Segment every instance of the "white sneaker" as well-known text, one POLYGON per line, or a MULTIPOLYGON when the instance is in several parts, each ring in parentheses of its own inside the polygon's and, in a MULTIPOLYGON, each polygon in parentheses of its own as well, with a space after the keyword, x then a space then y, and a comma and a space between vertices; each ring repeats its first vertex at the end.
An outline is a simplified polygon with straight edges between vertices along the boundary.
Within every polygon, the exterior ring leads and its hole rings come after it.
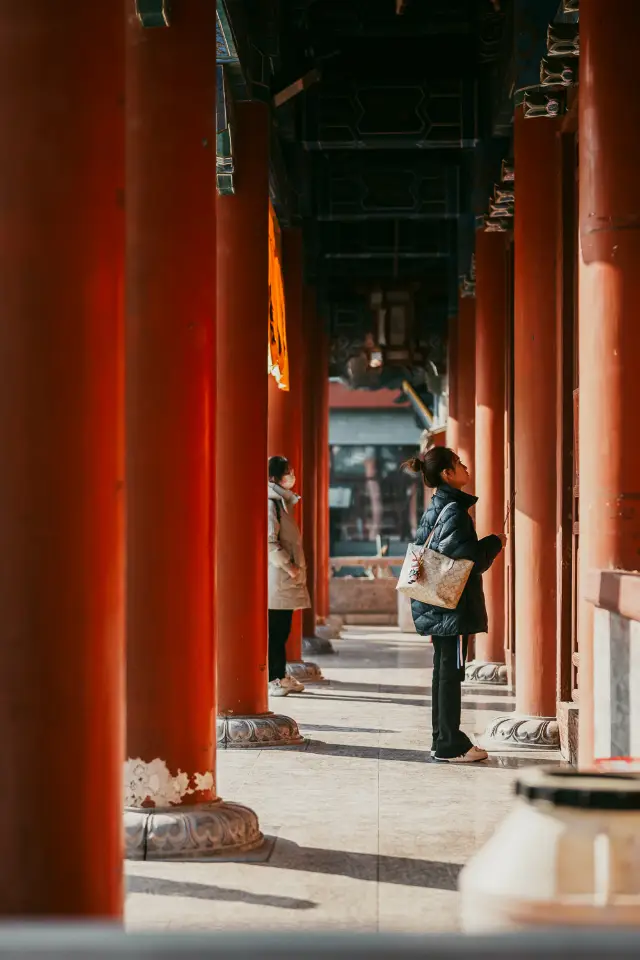
POLYGON ((280 679, 276 679, 268 683, 268 695, 274 697, 286 697, 291 691, 280 679))
POLYGON ((293 677, 289 676, 285 676, 280 682, 282 687, 283 687, 291 693, 302 693, 305 689, 304 685, 293 677))

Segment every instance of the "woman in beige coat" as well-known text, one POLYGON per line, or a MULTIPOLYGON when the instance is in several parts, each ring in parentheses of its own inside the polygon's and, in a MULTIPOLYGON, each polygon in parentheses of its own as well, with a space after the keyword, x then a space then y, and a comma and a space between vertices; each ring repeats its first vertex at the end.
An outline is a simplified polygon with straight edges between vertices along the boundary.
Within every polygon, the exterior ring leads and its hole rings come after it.
POLYGON ((306 584, 306 566, 300 530, 294 518, 294 508, 301 498, 292 491, 295 484, 295 474, 286 457, 275 456, 270 458, 268 466, 268 535, 269 637, 269 693, 273 696, 285 696, 292 692, 303 692, 304 686, 293 678, 286 676, 286 644, 290 633, 294 611, 310 607, 310 600, 306 584))

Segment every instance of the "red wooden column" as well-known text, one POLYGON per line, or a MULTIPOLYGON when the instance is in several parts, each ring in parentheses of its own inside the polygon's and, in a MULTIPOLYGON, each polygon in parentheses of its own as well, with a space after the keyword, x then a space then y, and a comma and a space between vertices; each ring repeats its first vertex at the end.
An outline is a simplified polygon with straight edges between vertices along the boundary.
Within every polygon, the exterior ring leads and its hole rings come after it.
POLYGON ((329 589, 329 535, 330 529, 329 506, 329 481, 330 477, 329 458, 329 375, 328 367, 329 351, 329 340, 327 331, 322 327, 319 331, 319 347, 317 359, 317 401, 318 405, 317 416, 317 550, 316 566, 317 588, 317 613, 319 623, 326 626, 330 612, 329 589))
POLYGON ((516 715, 499 719, 489 728, 496 739, 536 746, 560 746, 556 717, 556 485, 558 481, 556 466, 556 243, 558 188, 558 121, 545 118, 525 120, 521 108, 516 111, 514 138, 517 191, 514 232, 515 249, 514 390, 515 472, 517 493, 515 501, 515 560, 517 572, 515 594, 516 639, 516 715))
MULTIPOLYGON (((580 404, 579 417, 580 495, 580 594, 584 598, 589 570, 640 569, 640 447, 638 443, 637 412, 640 398, 638 305, 640 301, 640 184, 638 180, 640 104, 635 96, 623 96, 636 74, 635 40, 640 24, 640 7, 631 0, 621 0, 612 11, 593 0, 582 0, 580 12, 581 45, 580 126, 580 404)), ((610 663, 594 663, 592 617, 582 599, 579 617, 580 766, 589 767, 594 759, 594 723, 593 674, 610 669, 610 663)))
POLYGON ((216 564, 217 588, 215 613, 218 633, 218 742, 225 746, 279 745, 301 741, 295 721, 268 711, 267 633, 268 599, 267 581, 268 337, 268 243, 269 109, 264 103, 236 103, 234 147, 235 195, 217 197, 217 401, 216 487, 218 507, 216 564))
POLYGON ((302 495, 304 551, 307 563, 308 584, 312 607, 304 611, 302 621, 303 637, 311 641, 315 638, 317 618, 316 597, 316 549, 317 527, 317 433, 316 420, 317 402, 315 378, 316 370, 317 315, 315 297, 315 290, 305 285, 303 292, 303 481, 302 495))
POLYGON ((323 349, 321 322, 317 314, 316 291, 305 285, 303 299, 303 346, 304 350, 303 443, 304 481, 303 492, 303 532, 305 556, 307 561, 308 585, 311 598, 311 608, 303 612, 303 649, 305 653, 316 654, 333 653, 333 648, 326 634, 326 628, 318 623, 318 570, 319 512, 318 505, 319 483, 320 424, 322 409, 320 371, 323 367, 322 353, 323 349))
POLYGON ((107 0, 98 0, 89 7, 79 0, 59 5, 36 0, 2 1, 0 5, 0 53, 4 80, 0 92, 0 126, 5 140, 0 160, 2 322, 0 326, 0 442, 4 457, 0 474, 0 722, 2 748, 0 916, 8 920, 44 917, 119 919, 123 909, 121 776, 123 747, 123 539, 122 318, 124 219, 121 199, 124 183, 123 116, 124 60, 122 7, 107 0))
MULTIPOLYGON (((479 498, 476 508, 476 526, 480 537, 503 531, 505 508, 504 422, 505 418, 505 358, 507 297, 506 251, 504 234, 478 231, 476 236, 476 388, 475 435, 475 492, 479 498)), ((504 557, 502 552, 483 578, 490 633, 476 637, 476 661, 467 669, 467 679, 482 682, 507 684, 507 669, 505 663, 505 580, 504 557)))
POLYGON ((449 318, 448 331, 448 358, 447 362, 448 372, 448 414, 446 430, 446 444, 450 449, 457 450, 459 446, 459 416, 458 375, 458 315, 449 318))
MULTIPOLYGON (((304 379, 303 362, 304 352, 302 327, 303 319, 303 241, 301 228, 284 228, 282 232, 283 272, 285 299, 287 345, 289 360, 289 391, 280 390, 274 378, 269 376, 268 425, 268 456, 285 455, 295 469, 297 481, 296 491, 302 495, 304 480, 302 431, 303 419, 304 379)), ((297 611, 294 615, 291 633, 287 643, 287 673, 304 682, 322 679, 322 674, 317 665, 302 660, 302 611, 297 611)), ((296 509, 298 522, 302 528, 302 502, 296 509)))
MULTIPOLYGON (((270 376, 268 391, 268 410, 269 414, 268 433, 268 447, 269 455, 286 455, 294 466, 297 479, 297 492, 301 491, 303 482, 302 453, 302 439, 300 398, 297 405, 291 398, 291 391, 281 391, 274 378, 270 376), (300 415, 299 446, 297 445, 292 421, 300 415), (285 454, 284 451, 293 451, 289 454, 285 454)), ((302 611, 295 611, 289 638, 287 642, 288 671, 293 676, 293 670, 289 671, 289 666, 302 662, 302 611)), ((289 357, 291 363, 291 330, 289 302, 287 295, 285 278, 285 294, 287 317, 287 334, 289 357)), ((298 524, 302 527, 302 509, 300 505, 297 512, 298 524)), ((285 242, 284 237, 286 230, 283 230, 283 247, 285 242)))
POLYGON ((207 0, 183 0, 168 30, 144 30, 136 16, 134 0, 129 0, 127 42, 127 549, 127 759, 125 770, 127 854, 135 859, 202 856, 250 848, 262 842, 254 812, 215 799, 215 709, 213 607, 215 601, 212 546, 214 528, 213 495, 215 284, 215 131, 212 105, 215 101, 215 65, 211 59, 216 27, 215 11, 207 0))
POLYGON ((476 343, 475 316, 476 303, 475 296, 461 294, 459 298, 457 360, 457 398, 458 420, 458 443, 456 451, 469 469, 471 476, 468 492, 473 493, 475 489, 475 386, 476 366, 475 347, 476 343))
MULTIPOLYGON (((298 493, 302 488, 302 438, 300 401, 297 405, 291 398, 291 391, 280 390, 274 378, 270 376, 268 387, 268 456, 283 455, 288 457, 296 472, 298 493), (295 432, 292 421, 300 413, 299 448, 296 442, 295 432)), ((291 630, 287 645, 288 664, 301 662, 302 654, 302 611, 294 611, 291 630)), ((287 317, 287 334, 289 357, 291 362, 291 331, 289 301, 287 297, 285 278, 285 294, 287 317)), ((297 521, 302 527, 302 510, 299 506, 297 513, 297 521)), ((283 229, 283 246, 285 232, 283 229)))

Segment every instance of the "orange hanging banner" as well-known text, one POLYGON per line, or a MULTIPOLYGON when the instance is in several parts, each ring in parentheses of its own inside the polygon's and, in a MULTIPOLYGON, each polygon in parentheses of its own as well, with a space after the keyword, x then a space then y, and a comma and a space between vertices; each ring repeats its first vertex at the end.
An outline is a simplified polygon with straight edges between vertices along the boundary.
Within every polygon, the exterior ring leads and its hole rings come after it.
POLYGON ((286 334, 286 323, 284 290, 282 277, 280 231, 275 212, 270 202, 269 207, 269 289, 268 366, 269 372, 276 380, 280 389, 289 391, 289 367, 286 334))

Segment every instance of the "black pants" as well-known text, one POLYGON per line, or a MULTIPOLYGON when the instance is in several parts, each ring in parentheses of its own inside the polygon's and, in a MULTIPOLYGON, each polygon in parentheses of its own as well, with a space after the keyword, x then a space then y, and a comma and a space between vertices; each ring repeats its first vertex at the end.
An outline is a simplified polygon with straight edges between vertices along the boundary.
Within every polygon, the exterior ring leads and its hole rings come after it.
POLYGON ((293 614, 292 610, 269 609, 268 632, 268 646, 269 680, 283 679, 286 674, 286 645, 291 629, 293 614))
POLYGON ((436 758, 451 759, 465 754, 473 745, 469 738, 460 730, 461 712, 461 685, 465 675, 465 663, 468 646, 468 637, 462 637, 462 651, 459 637, 450 636, 434 637, 433 642, 434 656, 432 694, 432 726, 433 732, 432 749, 436 751, 436 758))

